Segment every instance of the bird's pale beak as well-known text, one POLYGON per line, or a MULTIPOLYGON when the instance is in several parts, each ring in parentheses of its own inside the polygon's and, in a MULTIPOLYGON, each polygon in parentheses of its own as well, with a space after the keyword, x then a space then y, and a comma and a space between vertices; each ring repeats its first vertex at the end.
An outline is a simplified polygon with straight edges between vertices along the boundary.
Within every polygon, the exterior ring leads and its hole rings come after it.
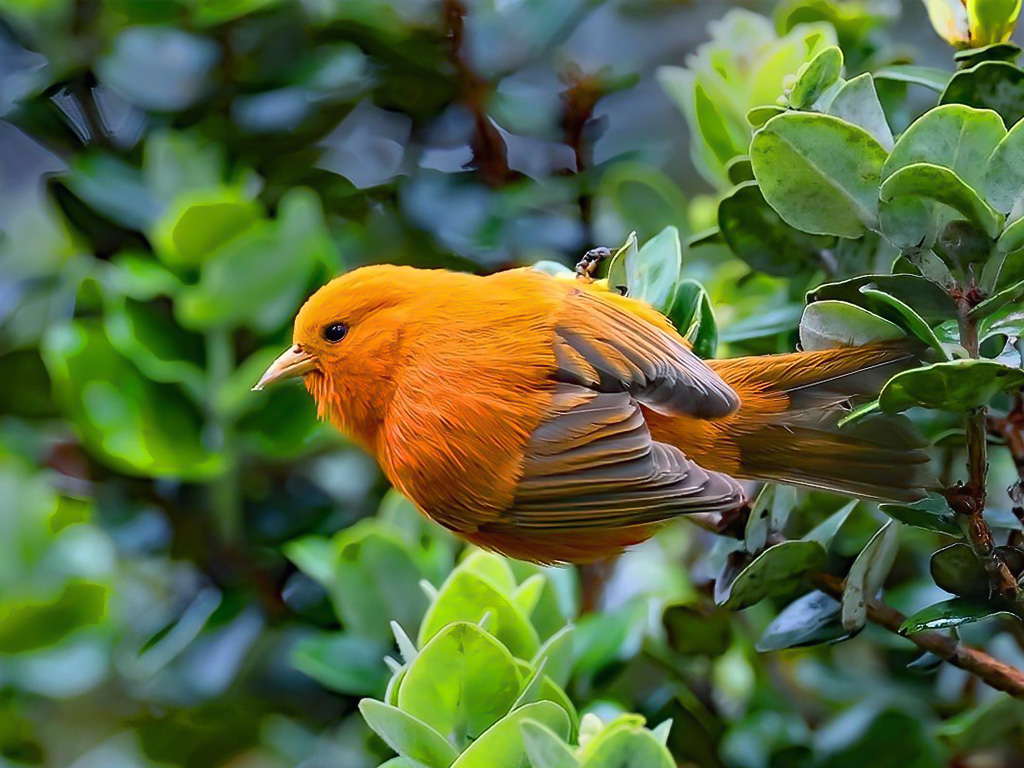
POLYGON ((284 352, 272 363, 252 389, 257 391, 274 382, 279 380, 301 376, 311 371, 316 367, 314 358, 296 345, 284 352))

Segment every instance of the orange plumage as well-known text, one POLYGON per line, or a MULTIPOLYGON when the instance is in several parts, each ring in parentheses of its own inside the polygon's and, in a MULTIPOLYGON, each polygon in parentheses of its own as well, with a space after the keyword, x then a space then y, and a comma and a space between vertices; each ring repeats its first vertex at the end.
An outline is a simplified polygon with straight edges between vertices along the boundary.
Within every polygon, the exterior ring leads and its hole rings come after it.
POLYGON ((881 417, 852 430, 840 430, 835 423, 854 397, 873 394, 888 375, 913 357, 904 347, 885 345, 705 362, 696 357, 666 319, 649 306, 578 281, 559 280, 526 268, 484 277, 438 270, 374 265, 340 276, 313 295, 295 318, 294 347, 279 358, 259 383, 301 374, 322 415, 377 457, 387 477, 431 518, 478 545, 519 558, 544 562, 579 562, 604 557, 650 536, 662 522, 681 514, 724 510, 743 501, 736 477, 788 482, 876 499, 917 499, 931 483, 921 442, 901 419, 881 417))

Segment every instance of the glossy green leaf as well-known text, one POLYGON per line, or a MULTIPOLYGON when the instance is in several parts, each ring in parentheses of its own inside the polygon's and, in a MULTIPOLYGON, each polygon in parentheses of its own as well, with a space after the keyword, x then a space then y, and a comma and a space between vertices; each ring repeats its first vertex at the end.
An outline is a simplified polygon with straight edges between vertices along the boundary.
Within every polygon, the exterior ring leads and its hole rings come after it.
POLYGON ((1004 62, 986 61, 968 69, 957 72, 948 83, 940 98, 940 104, 959 103, 982 109, 990 109, 1000 114, 1005 124, 1011 126, 1019 122, 1024 115, 1024 72, 1016 65, 1004 62))
POLYGON ((523 725, 527 722, 538 723, 564 739, 569 738, 569 717, 562 708, 548 701, 541 701, 520 707, 501 719, 485 732, 459 756, 451 768, 490 768, 497 765, 509 768, 531 768, 523 733, 523 725))
POLYGON ((767 596, 787 593, 800 583, 807 572, 823 567, 826 559, 825 551, 818 542, 791 540, 771 546, 740 571, 731 582, 720 587, 716 584, 715 603, 731 610, 739 610, 755 604, 767 596))
POLYGON ((899 373, 885 385, 879 397, 880 406, 886 413, 897 413, 914 406, 927 408, 960 412, 983 406, 999 392, 1011 390, 1024 384, 1024 371, 990 361, 965 359, 940 363, 899 373))
MULTIPOLYGON (((1009 216, 1011 221, 1016 221, 1024 217, 1024 119, 1013 125, 995 148, 986 167, 984 191, 989 203, 998 211, 1009 216)), ((1015 248, 1003 248, 1008 251, 1015 248)))
POLYGON ((961 597, 985 600, 989 598, 991 590, 989 578, 984 566, 967 544, 957 542, 932 553, 929 564, 929 569, 933 580, 941 589, 961 597))
POLYGON ((796 109, 809 109, 826 90, 839 80, 843 65, 843 55, 841 49, 835 45, 821 51, 798 71, 796 81, 788 95, 788 99, 791 106, 796 109))
POLYGON ((1001 253, 1010 253, 1024 248, 1024 217, 1018 219, 1004 229, 997 242, 997 250, 1001 253))
POLYGON ((881 307, 889 307, 909 332, 933 348, 942 360, 948 359, 948 355, 929 325, 909 306, 890 294, 864 286, 861 291, 877 311, 881 307))
POLYGON ((458 569, 452 573, 429 608, 420 627, 418 643, 421 647, 446 626, 455 621, 478 623, 486 613, 490 613, 492 622, 490 630, 509 650, 513 655, 523 659, 531 659, 537 652, 540 645, 536 631, 525 616, 514 603, 491 584, 479 576, 467 570, 458 569))
POLYGON ((625 294, 628 290, 628 280, 627 263, 635 258, 638 251, 636 231, 630 233, 626 241, 616 252, 610 260, 606 278, 610 289, 625 294))
POLYGON ((832 541, 856 507, 859 501, 853 499, 831 515, 802 537, 804 540, 815 541, 821 545, 826 551, 830 548, 832 541))
POLYGON ((838 642, 847 639, 856 633, 844 628, 841 619, 840 603, 829 595, 819 591, 813 591, 790 603, 769 625, 757 643, 757 651, 768 652, 838 642))
POLYGON ((937 494, 933 494, 926 498, 910 504, 884 503, 880 505, 880 510, 890 517, 906 525, 953 536, 962 536, 961 530, 957 523, 953 512, 948 505, 944 498, 937 494))
POLYGON ((984 61, 1005 61, 1014 63, 1021 53, 1021 49, 1013 43, 994 43, 974 48, 969 48, 958 51, 954 54, 954 59, 960 66, 965 68, 973 66, 984 61))
POLYGON ((771 105, 765 105, 752 108, 746 114, 746 119, 750 126, 754 128, 759 128, 772 118, 787 111, 784 107, 771 105))
POLYGON ((695 280, 688 278, 678 281, 676 294, 667 315, 681 334, 691 345, 694 352, 699 356, 706 359, 714 357, 717 345, 718 336, 717 323, 709 295, 703 286, 695 280))
POLYGON ((844 83, 830 103, 827 113, 866 130, 885 149, 891 151, 894 145, 893 135, 878 97, 872 77, 867 72, 844 83))
POLYGON ((617 727, 613 724, 582 748, 582 768, 632 768, 637 765, 646 768, 675 768, 676 764, 668 750, 649 730, 638 726, 632 727, 625 725, 617 727))
POLYGON ((720 201, 718 211, 719 230, 731 250, 755 270, 778 276, 792 276, 818 268, 822 252, 834 245, 832 238, 807 234, 787 224, 766 201, 757 182, 746 182, 736 187, 720 201))
POLYGON ((753 169, 749 157, 745 155, 735 157, 727 163, 725 169, 730 182, 733 184, 740 184, 754 180, 753 169))
POLYGON ((573 752, 561 737, 551 729, 542 723, 527 719, 521 723, 521 727, 524 743, 532 768, 578 768, 579 763, 573 752))
POLYGON ((918 197, 932 200, 952 207, 983 228, 990 237, 996 239, 1002 224, 1002 216, 994 210, 970 187, 952 171, 947 168, 926 163, 917 163, 899 169, 883 182, 880 189, 880 199, 886 203, 901 197, 918 197))
POLYGON ((894 563, 898 547, 899 525, 890 519, 872 538, 854 561, 847 576, 841 602, 841 619, 844 628, 850 631, 858 630, 865 625, 867 618, 867 601, 873 599, 877 594, 894 563))
POLYGON ((575 626, 569 625, 562 628, 548 639, 541 647, 532 660, 532 664, 537 667, 544 663, 544 674, 551 678, 557 685, 564 687, 568 682, 572 667, 574 643, 575 626))
POLYGON ((911 634, 922 631, 946 629, 980 621, 996 616, 1016 618, 1012 613, 988 602, 955 598, 928 606, 907 618, 899 628, 900 634, 911 634))
POLYGON ((765 547, 769 534, 771 510, 775 496, 776 484, 768 483, 760 491, 751 506, 744 532, 744 548, 751 553, 758 553, 765 547))
POLYGON ((982 318, 999 310, 1008 305, 1014 305, 1024 299, 1024 280, 1005 288, 976 306, 970 312, 971 318, 982 318))
POLYGON ((359 704, 359 709, 368 726, 381 737, 399 755, 415 760, 430 768, 447 768, 458 758, 458 753, 440 733, 421 720, 400 709, 372 699, 363 699, 359 704))
POLYGON ((428 643, 409 667, 398 690, 398 707, 431 726, 447 739, 462 743, 468 738, 474 740, 507 713, 519 694, 522 682, 513 658, 497 640, 476 625, 459 622, 448 626, 428 643))
POLYGON ((802 347, 808 351, 858 345, 902 338, 906 335, 899 326, 853 304, 834 300, 824 300, 808 305, 804 310, 800 323, 800 339, 802 347))
POLYGON ((866 297, 862 289, 867 288, 885 292, 910 307, 931 326, 949 319, 955 316, 956 308, 947 291, 932 281, 916 275, 906 274, 879 274, 875 275, 863 275, 839 282, 823 284, 809 291, 807 295, 808 303, 825 299, 833 299, 853 303, 864 303, 866 297))
POLYGON ((642 246, 633 258, 627 258, 625 262, 629 295, 634 298, 639 299, 664 312, 669 310, 673 301, 682 266, 681 246, 678 228, 669 226, 642 246))
POLYGON ((803 113, 787 113, 770 119, 753 138, 750 151, 754 172, 766 200, 787 223, 805 232, 855 238, 878 225, 878 191, 879 175, 887 155, 885 149, 867 131, 830 115, 803 113))
POLYGON ((875 80, 889 80, 923 86, 937 93, 942 93, 945 89, 952 74, 947 71, 935 68, 915 65, 890 65, 872 73, 875 80))
POLYGON ((714 102, 708 95, 698 78, 694 86, 694 98, 696 121, 702 137, 717 159, 723 165, 737 155, 742 153, 742 148, 737 147, 734 143, 725 120, 714 102))

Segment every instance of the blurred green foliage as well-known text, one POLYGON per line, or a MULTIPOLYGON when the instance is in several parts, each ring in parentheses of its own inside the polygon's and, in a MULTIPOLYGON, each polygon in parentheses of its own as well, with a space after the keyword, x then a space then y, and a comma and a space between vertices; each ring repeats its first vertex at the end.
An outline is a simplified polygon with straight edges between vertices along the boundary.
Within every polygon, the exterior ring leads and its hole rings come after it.
MULTIPOLYGON (((680 523, 614 563, 579 570, 540 568, 465 549, 383 485, 371 460, 321 424, 301 386, 250 394, 249 387, 289 340, 292 315, 312 288, 347 267, 381 261, 482 271, 530 263, 562 277, 589 246, 621 244, 606 279, 664 310, 703 356, 766 353, 909 335, 932 350, 934 364, 900 375, 850 420, 869 422, 873 411, 909 412, 933 440, 944 481, 964 476, 963 411, 1011 412, 1020 383, 1024 257, 1024 76, 1009 38, 1017 3, 787 0, 754 13, 721 3, 359 0, 0 0, 0 766, 459 768, 774 767, 1017 765, 1024 750, 1024 705, 866 621, 865 601, 878 593, 908 616, 903 632, 947 627, 1011 665, 1024 667, 1016 607, 993 595, 985 562, 967 545, 960 515, 938 494, 914 505, 851 503, 823 494, 765 487, 735 540, 680 523), (810 591, 810 572, 846 575, 844 594, 810 591), (954 55, 922 24, 927 17, 960 50, 954 55), (919 31, 919 53, 901 42, 919 31)), ((992 427, 988 515, 1004 565, 1020 576, 1022 532, 1007 488, 1018 478, 999 429, 992 427)))

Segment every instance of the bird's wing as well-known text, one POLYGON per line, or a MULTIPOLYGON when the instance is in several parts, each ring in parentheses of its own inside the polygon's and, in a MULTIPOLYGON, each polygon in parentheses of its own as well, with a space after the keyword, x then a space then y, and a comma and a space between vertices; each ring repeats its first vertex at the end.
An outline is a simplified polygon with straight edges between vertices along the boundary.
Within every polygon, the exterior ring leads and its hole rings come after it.
POLYGON ((638 403, 627 393, 602 393, 582 386, 559 383, 549 414, 530 437, 520 478, 510 508, 486 527, 493 531, 504 527, 551 531, 621 528, 656 523, 683 513, 721 510, 742 502, 743 494, 739 484, 727 476, 704 470, 691 462, 675 447, 653 441, 638 403))
POLYGON ((666 415, 686 415, 701 418, 721 418, 735 411, 739 405, 739 398, 734 390, 702 360, 661 320, 662 328, 635 313, 636 303, 611 294, 606 298, 589 291, 577 290, 568 297, 556 322, 554 349, 557 367, 556 378, 561 382, 581 385, 602 392, 627 392, 646 407, 666 415))

